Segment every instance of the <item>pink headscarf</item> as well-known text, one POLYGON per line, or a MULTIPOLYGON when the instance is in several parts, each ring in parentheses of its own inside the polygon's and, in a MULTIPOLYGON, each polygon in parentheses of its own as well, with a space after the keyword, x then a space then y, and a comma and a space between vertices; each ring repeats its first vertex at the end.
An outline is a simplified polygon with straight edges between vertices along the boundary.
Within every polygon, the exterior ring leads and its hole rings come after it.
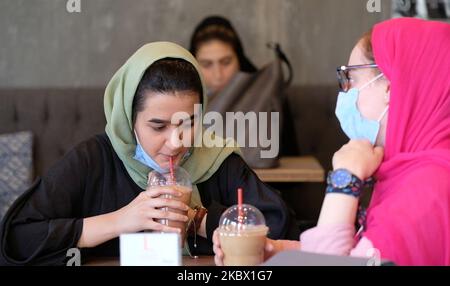
POLYGON ((377 181, 368 211, 366 236, 380 252, 381 256, 401 265, 450 265, 450 25, 442 22, 435 22, 409 18, 401 18, 383 22, 375 26, 372 35, 373 52, 376 62, 391 84, 389 115, 387 129, 384 160, 376 175, 377 181))

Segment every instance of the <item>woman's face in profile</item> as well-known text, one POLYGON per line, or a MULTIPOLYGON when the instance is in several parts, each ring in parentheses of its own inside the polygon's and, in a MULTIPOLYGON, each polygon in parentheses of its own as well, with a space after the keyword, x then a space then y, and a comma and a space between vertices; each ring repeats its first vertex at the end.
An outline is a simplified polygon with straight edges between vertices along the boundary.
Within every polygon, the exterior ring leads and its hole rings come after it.
MULTIPOLYGON (((381 78, 370 84, 361 90, 360 91, 357 103, 358 109, 365 118, 372 120, 378 120, 389 103, 389 97, 390 95, 389 90, 390 86, 389 81, 384 77, 381 78)), ((351 85, 350 88, 360 88, 373 79, 379 74, 377 69, 369 68, 349 70, 349 76, 351 85)), ((370 60, 368 60, 364 54, 362 44, 358 43, 353 49, 349 59, 348 65, 354 65, 371 64, 370 60)), ((380 146, 384 146, 388 113, 380 120, 380 128, 375 145, 380 146)))
POLYGON ((239 63, 236 52, 234 50, 231 45, 219 40, 211 40, 201 44, 197 50, 196 57, 200 65, 201 72, 205 81, 205 83, 209 91, 216 93, 222 91, 228 84, 234 76, 240 69, 239 63))
POLYGON ((143 110, 137 113, 134 128, 137 136, 141 145, 147 154, 153 158, 161 168, 170 168, 169 163, 170 157, 174 157, 174 163, 178 165, 186 152, 189 150, 189 146, 183 146, 183 142, 189 142, 192 146, 194 135, 194 104, 200 104, 199 95, 191 91, 179 91, 172 93, 162 93, 147 91, 143 110))

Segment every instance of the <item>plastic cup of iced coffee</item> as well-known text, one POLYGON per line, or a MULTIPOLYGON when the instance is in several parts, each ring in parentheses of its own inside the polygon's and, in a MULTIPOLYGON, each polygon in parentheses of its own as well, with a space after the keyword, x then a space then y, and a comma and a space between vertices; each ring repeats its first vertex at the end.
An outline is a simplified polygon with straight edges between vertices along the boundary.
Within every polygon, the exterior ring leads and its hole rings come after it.
MULTIPOLYGON (((192 190, 192 185, 189 173, 185 169, 181 167, 177 166, 166 172, 162 173, 155 171, 150 172, 148 179, 148 189, 155 188, 155 187, 162 188, 167 188, 174 189, 183 195, 176 197, 169 195, 163 195, 164 198, 172 199, 181 201, 189 206, 191 198, 192 190)), ((184 246, 186 230, 187 223, 185 222, 168 220, 169 219, 161 219, 156 221, 160 223, 172 227, 180 229, 180 234, 181 238, 180 242, 182 248, 183 244, 184 246)), ((187 216, 187 211, 182 211, 177 209, 173 209, 166 207, 161 210, 169 211, 187 216)))
POLYGON ((223 262, 225 266, 253 266, 261 264, 264 259, 264 250, 266 238, 268 231, 263 214, 255 207, 247 204, 237 204, 227 209, 222 215, 220 220, 218 229, 220 244, 224 255, 223 262))

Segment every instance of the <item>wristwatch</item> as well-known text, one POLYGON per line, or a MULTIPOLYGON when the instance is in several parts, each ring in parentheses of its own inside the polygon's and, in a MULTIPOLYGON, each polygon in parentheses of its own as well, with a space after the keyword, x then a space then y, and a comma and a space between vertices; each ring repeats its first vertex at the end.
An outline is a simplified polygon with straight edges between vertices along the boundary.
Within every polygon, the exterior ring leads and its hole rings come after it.
POLYGON ((336 169, 335 171, 330 171, 327 178, 327 182, 328 186, 327 185, 326 193, 342 193, 350 195, 359 198, 363 189, 364 185, 364 181, 361 180, 346 169, 336 169))

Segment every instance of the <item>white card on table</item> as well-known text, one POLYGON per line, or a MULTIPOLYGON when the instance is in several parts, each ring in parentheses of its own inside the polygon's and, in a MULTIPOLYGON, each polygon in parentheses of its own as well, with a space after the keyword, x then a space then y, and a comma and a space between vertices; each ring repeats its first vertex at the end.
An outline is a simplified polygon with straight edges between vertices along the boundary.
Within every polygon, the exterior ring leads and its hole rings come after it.
POLYGON ((175 233, 134 233, 132 234, 124 234, 120 235, 120 266, 181 266, 181 260, 180 235, 175 233))

